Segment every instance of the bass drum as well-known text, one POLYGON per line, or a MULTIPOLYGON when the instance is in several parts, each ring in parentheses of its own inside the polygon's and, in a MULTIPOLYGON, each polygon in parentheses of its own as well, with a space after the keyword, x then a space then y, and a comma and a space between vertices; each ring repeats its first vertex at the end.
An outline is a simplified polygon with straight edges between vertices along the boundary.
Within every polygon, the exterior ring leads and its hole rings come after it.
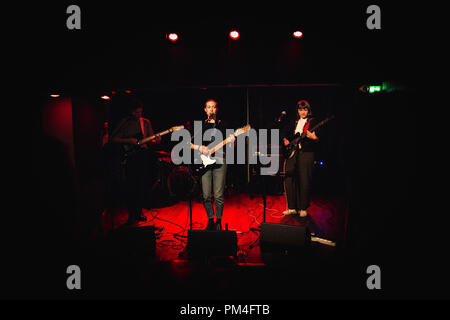
POLYGON ((190 166, 175 166, 171 171, 167 180, 167 184, 169 192, 170 197, 175 200, 187 200, 196 196, 198 192, 198 188, 199 184, 196 177, 192 172, 190 166))

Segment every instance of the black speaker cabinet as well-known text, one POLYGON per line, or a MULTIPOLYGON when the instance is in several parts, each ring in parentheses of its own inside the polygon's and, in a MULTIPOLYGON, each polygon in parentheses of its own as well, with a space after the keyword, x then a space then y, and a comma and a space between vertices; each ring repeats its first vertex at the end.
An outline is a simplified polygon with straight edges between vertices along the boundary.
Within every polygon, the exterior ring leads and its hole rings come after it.
POLYGON ((270 223, 260 223, 261 230, 260 239, 261 252, 298 252, 309 246, 311 237, 308 228, 304 226, 295 226, 270 223))
POLYGON ((235 231, 225 231, 227 230, 220 231, 198 230, 188 230, 188 236, 187 251, 189 259, 195 259, 205 257, 226 257, 231 256, 235 257, 237 253, 237 235, 235 231))

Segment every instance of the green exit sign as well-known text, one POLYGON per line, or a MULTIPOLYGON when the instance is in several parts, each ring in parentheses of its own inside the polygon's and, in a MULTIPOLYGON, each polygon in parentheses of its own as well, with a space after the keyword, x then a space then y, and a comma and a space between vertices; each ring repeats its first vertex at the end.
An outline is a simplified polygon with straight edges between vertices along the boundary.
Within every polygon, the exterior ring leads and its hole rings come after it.
POLYGON ((381 92, 382 88, 382 86, 380 85, 372 85, 374 86, 369 86, 367 87, 367 91, 370 93, 381 92))

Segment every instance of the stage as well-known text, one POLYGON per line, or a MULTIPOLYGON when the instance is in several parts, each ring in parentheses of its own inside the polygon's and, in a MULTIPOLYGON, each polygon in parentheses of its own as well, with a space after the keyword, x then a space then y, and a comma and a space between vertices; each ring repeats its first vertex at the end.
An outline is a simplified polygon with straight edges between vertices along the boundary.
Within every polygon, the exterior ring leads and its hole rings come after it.
MULTIPOLYGON (((30 77, 31 104, 20 115, 31 120, 31 126, 21 125, 19 131, 31 136, 31 148, 12 160, 20 164, 17 173, 31 166, 31 173, 7 186, 20 185, 20 198, 6 215, 15 221, 4 225, 13 235, 4 241, 12 256, 5 256, 4 296, 10 299, 139 299, 181 302, 208 300, 286 301, 306 299, 395 299, 448 297, 448 271, 445 211, 432 208, 435 197, 425 197, 422 192, 432 184, 421 184, 419 175, 433 176, 428 168, 439 167, 439 158, 426 155, 436 164, 423 166, 420 156, 428 145, 422 140, 435 138, 422 128, 419 93, 422 76, 417 70, 423 57, 417 39, 426 39, 424 28, 411 31, 410 17, 416 16, 414 6, 378 5, 381 16, 371 12, 368 4, 277 5, 246 12, 230 7, 230 12, 189 4, 189 11, 171 4, 169 10, 150 11, 139 5, 108 5, 84 4, 71 8, 62 3, 42 5, 33 14, 42 18, 31 41, 24 41, 20 52, 32 53, 30 77), (235 233, 237 244, 236 256, 220 256, 192 259, 188 254, 189 232, 204 230, 208 223, 198 182, 190 203, 183 182, 190 184, 177 169, 193 163, 175 163, 181 141, 169 133, 149 149, 158 155, 144 167, 153 174, 146 187, 149 193, 143 211, 147 221, 125 227, 129 212, 120 194, 110 195, 110 184, 124 182, 104 147, 115 139, 139 139, 125 135, 115 136, 136 101, 143 107, 140 124, 143 136, 159 133, 183 126, 194 139, 195 121, 205 121, 206 101, 216 100, 219 118, 232 131, 251 125, 248 136, 228 149, 233 156, 228 161, 222 231, 235 233), (333 119, 315 131, 319 140, 315 151, 310 204, 307 217, 281 214, 287 208, 282 183, 284 175, 283 131, 292 130, 299 116, 297 102, 308 100, 315 122, 333 119), (297 251, 262 251, 261 230, 267 223, 310 232, 311 242, 297 251), (79 266, 81 289, 70 288, 70 266, 79 266), (380 269, 381 288, 371 288, 372 267, 380 269), (124 233, 145 235, 139 242, 122 241, 124 233), (264 177, 259 169, 274 164, 274 171, 264 177)), ((426 114, 439 117, 439 105, 426 104, 426 114)), ((28 136, 16 141, 30 141, 28 136)))
MULTIPOLYGON (((266 204, 265 222, 296 226, 306 226, 314 236, 332 241, 332 245, 343 246, 345 239, 345 227, 347 203, 346 199, 324 199, 324 197, 314 197, 308 212, 309 216, 302 218, 297 215, 283 215, 282 213, 286 208, 285 195, 267 195, 266 204)), ((236 231, 238 238, 238 244, 241 263, 263 263, 258 244, 259 233, 257 229, 264 220, 264 202, 261 194, 234 194, 227 196, 222 223, 223 230, 227 226, 229 230, 236 231)), ((140 227, 153 225, 159 230, 160 236, 157 240, 156 256, 158 261, 172 261, 180 258, 180 253, 186 245, 182 238, 187 237, 187 232, 190 228, 189 213, 189 201, 180 201, 170 206, 152 209, 144 209, 144 214, 147 218, 147 222, 142 222, 132 227, 140 227)), ((102 215, 103 232, 108 233, 113 228, 123 228, 128 216, 126 209, 118 209, 112 216, 105 211, 102 215)), ((207 217, 202 203, 195 199, 192 203, 192 229, 199 230, 205 229, 207 222, 207 217)))
MULTIPOLYGON (((344 199, 327 199, 319 196, 313 197, 311 206, 308 210, 309 215, 303 219, 296 215, 283 216, 286 204, 285 195, 266 195, 266 222, 295 226, 306 226, 311 232, 312 237, 330 240, 329 245, 314 241, 298 254, 263 254, 259 246, 260 224, 265 216, 262 194, 227 194, 222 225, 237 234, 238 248, 236 257, 208 257, 192 260, 186 254, 187 236, 190 226, 188 201, 180 201, 169 206, 144 210, 147 221, 131 226, 124 226, 128 215, 125 209, 115 210, 113 220, 106 210, 102 214, 102 225, 103 235, 98 235, 89 255, 84 255, 88 272, 86 283, 88 297, 97 298, 204 299, 246 299, 250 298, 289 299, 334 296, 345 287, 340 287, 344 278, 336 276, 336 272, 343 272, 344 257, 342 251, 345 240, 345 227, 347 203, 344 199), (156 227, 156 250, 137 250, 125 242, 120 242, 114 237, 125 229, 132 232, 138 228, 144 228, 151 225, 156 227), (326 282, 327 288, 326 292, 322 289, 326 282)), ((202 203, 195 199, 192 202, 192 229, 201 230, 205 228, 207 219, 202 203)))

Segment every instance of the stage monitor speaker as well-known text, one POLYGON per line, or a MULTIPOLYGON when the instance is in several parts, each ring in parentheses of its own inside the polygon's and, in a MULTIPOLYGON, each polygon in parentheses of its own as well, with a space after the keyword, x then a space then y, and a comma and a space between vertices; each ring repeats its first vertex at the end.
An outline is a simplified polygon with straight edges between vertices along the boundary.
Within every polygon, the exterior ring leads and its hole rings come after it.
POLYGON ((309 246, 311 238, 308 228, 304 226, 295 226, 270 223, 261 223, 260 226, 261 227, 260 242, 261 251, 266 252, 300 252, 300 250, 309 246))
POLYGON ((225 230, 221 231, 199 230, 188 230, 188 236, 187 251, 189 259, 196 259, 206 257, 227 257, 231 256, 235 257, 237 253, 237 235, 235 231, 227 231, 225 230))
POLYGON ((155 256, 156 243, 155 226, 143 226, 141 227, 125 227, 112 230, 109 235, 110 239, 111 239, 112 249, 117 250, 122 253, 126 252, 134 254, 155 256))

